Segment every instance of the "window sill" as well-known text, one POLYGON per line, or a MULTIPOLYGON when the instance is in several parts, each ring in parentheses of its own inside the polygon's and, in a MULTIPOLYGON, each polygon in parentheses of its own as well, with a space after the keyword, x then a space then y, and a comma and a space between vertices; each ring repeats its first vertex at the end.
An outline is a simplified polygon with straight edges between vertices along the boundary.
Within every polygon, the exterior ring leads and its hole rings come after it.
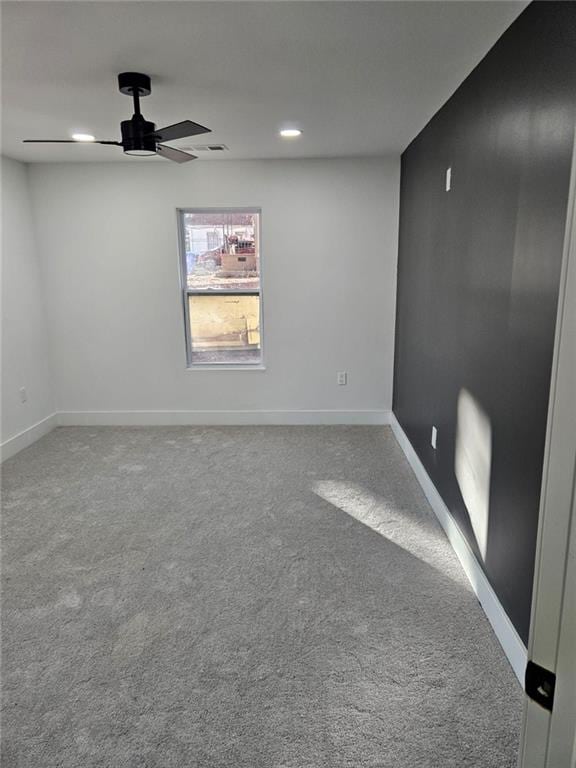
POLYGON ((240 364, 236 365, 222 363, 224 364, 195 364, 186 367, 185 371, 188 373, 192 373, 198 371, 212 371, 210 372, 219 371, 256 371, 261 372, 266 370, 266 366, 261 364, 253 365, 246 365, 240 364))

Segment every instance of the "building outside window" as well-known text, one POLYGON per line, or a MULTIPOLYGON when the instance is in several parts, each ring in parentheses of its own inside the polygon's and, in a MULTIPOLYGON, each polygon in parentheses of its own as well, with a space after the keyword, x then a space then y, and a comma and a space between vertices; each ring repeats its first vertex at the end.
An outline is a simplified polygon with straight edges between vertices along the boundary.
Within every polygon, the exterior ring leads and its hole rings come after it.
POLYGON ((260 365, 262 361, 262 304, 260 270, 260 212, 256 209, 180 209, 178 213, 180 233, 181 267, 188 366, 233 365, 260 365))

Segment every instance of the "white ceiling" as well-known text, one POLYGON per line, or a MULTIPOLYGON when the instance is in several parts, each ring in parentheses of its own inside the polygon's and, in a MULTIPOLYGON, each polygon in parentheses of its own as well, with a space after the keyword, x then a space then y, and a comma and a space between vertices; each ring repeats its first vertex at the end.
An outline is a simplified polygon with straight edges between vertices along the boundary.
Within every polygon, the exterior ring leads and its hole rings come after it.
POLYGON ((72 132, 90 132, 102 139, 118 139, 120 120, 131 117, 131 100, 117 91, 116 74, 123 71, 139 71, 152 75, 152 94, 141 102, 144 115, 161 127, 187 118, 211 127, 214 133, 178 144, 221 142, 230 148, 225 158, 323 157, 401 152, 470 72, 524 7, 526 2, 240 2, 226 2, 2 2, 3 153, 23 161, 136 161, 115 147, 68 145, 22 145, 22 138, 68 138, 72 132), (289 142, 278 138, 277 131, 284 123, 302 126, 303 137, 289 142))

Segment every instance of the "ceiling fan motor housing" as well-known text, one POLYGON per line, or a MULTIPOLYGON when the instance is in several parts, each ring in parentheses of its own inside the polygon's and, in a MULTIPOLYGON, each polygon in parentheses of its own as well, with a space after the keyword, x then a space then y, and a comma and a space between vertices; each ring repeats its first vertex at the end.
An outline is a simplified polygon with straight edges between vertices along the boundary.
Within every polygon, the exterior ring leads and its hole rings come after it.
POLYGON ((129 154, 146 155, 156 153, 156 147, 155 124, 146 120, 140 115, 134 115, 132 119, 123 121, 121 123, 122 146, 125 153, 129 154))

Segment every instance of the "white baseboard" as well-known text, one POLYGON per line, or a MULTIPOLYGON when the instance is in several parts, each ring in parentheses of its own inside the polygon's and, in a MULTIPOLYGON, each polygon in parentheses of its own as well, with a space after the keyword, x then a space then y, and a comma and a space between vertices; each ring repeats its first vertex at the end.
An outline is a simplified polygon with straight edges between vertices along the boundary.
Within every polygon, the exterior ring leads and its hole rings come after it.
POLYGON ((70 411, 54 413, 20 433, 10 438, 0 445, 0 461, 4 461, 30 445, 58 426, 153 426, 200 425, 204 426, 249 425, 385 425, 390 423, 391 412, 387 410, 269 410, 155 411, 139 410, 141 411, 70 411))
POLYGON ((42 437, 47 434, 58 425, 58 415, 54 413, 49 416, 3 442, 0 446, 0 461, 2 462, 13 456, 20 451, 28 447, 42 437))
POLYGON ((100 411, 84 412, 67 411, 58 413, 58 423, 62 426, 153 426, 182 425, 344 425, 382 425, 390 423, 391 412, 386 410, 239 410, 187 411, 156 411, 140 410, 138 411, 100 411))
POLYGON ((511 621, 506 613, 467 541, 433 483, 405 433, 392 412, 390 419, 390 424, 397 440, 413 470, 432 508, 457 556, 470 583, 520 683, 524 687, 524 677, 527 660, 527 650, 511 621))

